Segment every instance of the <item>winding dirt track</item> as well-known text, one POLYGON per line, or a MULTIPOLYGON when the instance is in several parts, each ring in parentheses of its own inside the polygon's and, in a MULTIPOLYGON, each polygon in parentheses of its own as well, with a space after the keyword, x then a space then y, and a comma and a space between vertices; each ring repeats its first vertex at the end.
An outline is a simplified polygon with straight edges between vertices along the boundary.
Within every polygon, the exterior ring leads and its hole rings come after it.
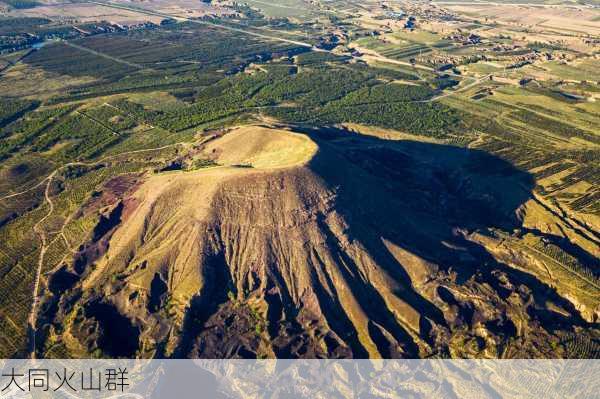
POLYGON ((49 194, 52 180, 58 171, 57 169, 47 178, 47 182, 44 194, 45 200, 49 205, 49 210, 47 214, 34 225, 33 230, 40 236, 41 244, 42 244, 38 261, 34 283, 33 298, 32 305, 28 320, 28 323, 30 327, 32 341, 30 345, 31 351, 31 358, 35 360, 35 342, 36 330, 37 310, 39 299, 39 295, 38 297, 40 277, 43 266, 45 254, 47 250, 47 239, 45 231, 40 227, 45 220, 52 215, 54 209, 54 205, 49 194))
POLYGON ((184 141, 155 148, 132 151, 109 156, 94 162, 70 162, 56 169, 36 185, 26 190, 16 193, 0 197, 0 201, 6 199, 11 198, 25 194, 46 184, 44 192, 44 202, 43 206, 46 202, 49 206, 49 212, 35 224, 33 228, 34 232, 40 237, 41 245, 36 272, 35 273, 32 304, 28 319, 28 323, 30 331, 30 340, 29 347, 31 359, 35 359, 36 353, 35 349, 36 347, 35 339, 37 331, 37 316, 39 300, 40 280, 44 263, 44 258, 48 248, 47 237, 42 225, 54 212, 54 206, 50 194, 50 190, 53 179, 60 171, 72 166, 94 166, 102 163, 114 158, 139 153, 156 151, 185 144, 184 141))

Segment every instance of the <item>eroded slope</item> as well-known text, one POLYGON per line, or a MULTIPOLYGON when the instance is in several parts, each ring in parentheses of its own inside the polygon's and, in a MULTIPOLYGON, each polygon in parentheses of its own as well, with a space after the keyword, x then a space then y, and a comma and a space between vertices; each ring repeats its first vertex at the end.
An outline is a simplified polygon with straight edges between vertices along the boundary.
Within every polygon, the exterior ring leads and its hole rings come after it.
POLYGON ((517 250, 501 257, 490 249, 521 224, 522 205, 531 198, 532 178, 507 164, 482 152, 448 146, 404 141, 396 142, 328 132, 293 133, 249 126, 228 133, 204 146, 200 153, 220 166, 188 172, 168 172, 151 176, 136 192, 119 202, 105 220, 113 220, 80 254, 74 280, 64 292, 55 293, 45 318, 51 324, 49 340, 62 342, 71 353, 97 353, 111 356, 240 357, 377 357, 472 356, 507 357, 568 356, 562 343, 575 333, 597 346, 598 291, 592 283, 584 313, 576 301, 542 282, 517 250), (112 345, 115 325, 127 335, 126 345, 112 345))

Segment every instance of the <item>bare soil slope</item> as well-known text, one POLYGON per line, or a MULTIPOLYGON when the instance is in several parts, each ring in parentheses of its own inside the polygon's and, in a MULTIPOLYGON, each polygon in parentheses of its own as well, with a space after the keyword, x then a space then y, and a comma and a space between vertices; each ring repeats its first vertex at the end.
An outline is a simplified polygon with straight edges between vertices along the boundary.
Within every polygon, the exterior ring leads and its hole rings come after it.
POLYGON ((60 324, 62 341, 72 353, 98 353, 109 356, 240 357, 410 357, 443 356, 465 357, 566 356, 557 345, 574 333, 596 340, 590 313, 583 315, 572 302, 518 267, 518 252, 499 262, 486 247, 485 239, 494 241, 494 231, 510 232, 520 226, 519 209, 530 198, 531 178, 502 161, 481 152, 435 144, 385 140, 329 131, 303 134, 257 127, 237 129, 207 144, 201 151, 221 166, 187 172, 168 172, 151 176, 135 193, 119 202, 104 220, 104 226, 69 269, 76 276, 66 290, 55 293, 46 316, 52 335, 60 324))

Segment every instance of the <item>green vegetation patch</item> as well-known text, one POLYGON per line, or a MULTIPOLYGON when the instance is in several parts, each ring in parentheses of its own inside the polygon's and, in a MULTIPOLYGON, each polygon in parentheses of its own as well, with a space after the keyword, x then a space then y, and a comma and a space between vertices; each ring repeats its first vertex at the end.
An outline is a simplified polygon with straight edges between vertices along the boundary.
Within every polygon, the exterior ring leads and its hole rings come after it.
POLYGON ((100 154, 109 147, 119 141, 121 137, 118 133, 108 128, 81 114, 76 113, 68 116, 59 123, 55 125, 42 136, 33 143, 32 150, 37 151, 49 151, 54 145, 62 142, 66 144, 64 147, 59 149, 56 156, 65 160, 78 159, 87 159, 92 158, 100 154))
POLYGON ((32 0, 2 0, 2 2, 7 4, 12 7, 16 9, 26 9, 33 8, 39 5, 40 5, 40 3, 36 1, 32 0))
POLYGON ((327 52, 320 52, 310 51, 296 56, 296 63, 301 66, 316 65, 321 64, 325 62, 342 62, 346 61, 350 59, 350 57, 337 55, 327 52))
POLYGON ((3 138, 0 142, 0 160, 5 159, 23 150, 26 146, 30 145, 40 137, 48 128, 56 123, 60 118, 73 110, 73 106, 62 107, 47 109, 30 113, 24 117, 9 124, 0 130, 0 138, 3 138))
POLYGON ((82 112, 86 115, 97 122, 115 130, 122 131, 131 129, 137 125, 134 119, 125 115, 118 109, 105 103, 104 105, 88 109, 82 112))
POLYGON ((109 78, 121 77, 136 70, 137 68, 100 56, 72 47, 62 43, 55 43, 43 47, 25 58, 24 62, 33 66, 38 67, 50 72, 62 75, 68 75, 76 77, 85 76, 89 76, 106 79, 109 78))
POLYGON ((343 123, 357 123, 394 129, 411 133, 435 137, 446 137, 448 133, 455 132, 460 122, 459 114, 453 109, 438 103, 420 103, 406 102, 382 104, 376 103, 367 103, 359 105, 344 106, 342 102, 331 104, 321 109, 307 109, 288 107, 275 108, 270 111, 271 115, 287 122, 315 125, 329 125, 343 123))
POLYGON ((18 33, 23 33, 37 29, 41 26, 50 24, 51 20, 45 18, 31 17, 0 17, 0 35, 8 35, 18 33))
POLYGON ((9 123, 17 119, 23 115, 27 112, 37 107, 39 103, 35 101, 23 100, 6 99, 0 98, 0 128, 5 126, 9 123))
POLYGON ((528 125, 533 126, 538 128, 568 139, 577 138, 585 140, 591 143, 600 144, 600 136, 589 133, 569 124, 545 117, 537 113, 525 110, 519 110, 511 113, 511 118, 528 125))

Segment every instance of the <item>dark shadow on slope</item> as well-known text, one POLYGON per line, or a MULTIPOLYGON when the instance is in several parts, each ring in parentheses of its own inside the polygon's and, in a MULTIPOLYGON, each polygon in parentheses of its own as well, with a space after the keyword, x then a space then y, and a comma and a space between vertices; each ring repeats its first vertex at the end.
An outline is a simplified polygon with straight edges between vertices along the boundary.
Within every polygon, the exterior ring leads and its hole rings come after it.
MULTIPOLYGON (((336 290, 335 286, 331 280, 326 280, 327 287, 324 287, 317 276, 316 269, 321 269, 321 273, 326 279, 328 274, 323 271, 324 264, 316 252, 313 255, 317 258, 317 262, 313 265, 311 277, 311 286, 313 287, 321 309, 333 332, 349 346, 354 357, 361 358, 367 357, 368 353, 358 339, 358 333, 344 311, 342 305, 337 297, 334 298, 327 294, 327 289, 334 291, 336 290)), ((268 272, 269 278, 277 287, 281 295, 277 299, 281 301, 286 322, 289 323, 291 328, 299 332, 302 330, 302 326, 297 323, 298 309, 294 304, 284 279, 277 267, 271 267, 268 272)), ((274 345, 275 354, 279 358, 292 358, 297 355, 291 349, 292 344, 285 342, 280 349, 278 345, 274 345)), ((271 331, 271 338, 277 340, 280 335, 280 331, 271 331)), ((270 308, 275 301, 271 301, 270 308)))
POLYGON ((97 300, 85 305, 85 317, 95 319, 98 323, 101 331, 98 342, 98 346, 106 356, 114 358, 133 358, 139 348, 139 340, 140 330, 125 316, 120 313, 114 305, 97 300))
MULTIPOLYGON (((360 280, 357 276, 350 273, 348 269, 358 273, 359 268, 341 247, 338 241, 325 223, 320 220, 320 229, 326 234, 328 247, 331 251, 333 255, 338 257, 336 264, 340 265, 339 270, 347 284, 351 287, 357 298, 364 306, 370 319, 374 322, 382 326, 394 336, 400 342, 404 344, 404 351, 407 357, 416 357, 418 354, 418 349, 411 337, 396 321, 395 317, 388 308, 383 297, 372 285, 362 284, 360 280)), ((380 350, 386 347, 388 343, 381 339, 384 337, 379 337, 373 340, 380 350)), ((366 353, 355 353, 355 357, 365 357, 366 353)))
POLYGON ((148 311, 152 313, 157 312, 165 303, 166 298, 168 293, 168 286, 166 282, 163 278, 160 273, 155 273, 155 274, 151 282, 150 291, 148 296, 148 300, 147 307, 148 311))
MULTIPOLYGON (((204 329, 207 321, 212 315, 216 313, 219 307, 228 300, 227 295, 227 288, 232 286, 228 267, 222 252, 207 260, 203 268, 203 278, 204 284, 202 289, 196 296, 192 298, 189 306, 186 310, 182 330, 182 335, 178 346, 173 354, 172 358, 185 358, 189 357, 194 348, 197 338, 204 329)), ((199 357, 210 357, 209 355, 199 357)), ((159 353, 158 357, 162 357, 159 353)))
POLYGON ((600 259, 595 257, 590 253, 581 247, 564 237, 559 236, 542 232, 538 229, 522 228, 522 233, 531 233, 541 238, 546 242, 552 244, 559 248, 567 254, 578 260, 583 268, 588 269, 590 274, 598 278, 600 277, 600 259))
POLYGON ((510 280, 518 283, 523 284, 531 290, 531 294, 535 302, 534 307, 530 309, 531 316, 542 322, 544 326, 547 330, 552 331, 563 328, 568 328, 574 325, 583 325, 588 324, 581 318, 579 313, 573 304, 558 294, 555 289, 544 284, 532 275, 510 267, 502 263, 498 262, 482 247, 474 243, 463 239, 462 242, 476 257, 484 267, 480 267, 475 270, 482 274, 483 280, 492 286, 496 292, 501 293, 504 288, 500 284, 496 278, 492 275, 492 270, 499 270, 507 274, 510 280), (571 316, 570 318, 547 310, 544 305, 548 300, 553 302, 569 312, 571 316))
MULTIPOLYGON (((446 321, 441 311, 415 290, 404 266, 397 261, 382 242, 382 237, 405 250, 439 266, 443 270, 457 272, 456 282, 461 284, 471 279, 478 279, 492 286, 500 298, 506 298, 510 293, 499 281, 494 273, 499 271, 506 274, 513 283, 526 285, 530 290, 535 303, 527 309, 531 317, 541 322, 547 331, 587 324, 572 304, 533 276, 498 262, 485 248, 463 237, 473 231, 485 232, 500 230, 509 233, 521 227, 521 222, 517 216, 517 209, 533 196, 534 178, 501 159, 482 151, 446 145, 409 141, 393 141, 360 135, 334 128, 318 129, 295 128, 309 136, 319 144, 320 150, 308 166, 337 191, 336 209, 349 224, 346 234, 363 245, 378 265, 384 269, 401 287, 395 294, 425 317, 418 333, 425 341, 431 327, 428 320, 446 328, 446 321), (545 304, 549 299, 572 314, 569 318, 547 310, 545 304)), ((385 317, 378 295, 359 294, 365 287, 358 284, 353 288, 365 309, 375 308, 373 321, 383 325, 394 317, 385 317)), ((515 333, 514 327, 507 323, 492 327, 505 334, 515 333)), ((407 342, 406 337, 398 333, 402 327, 388 329, 399 342, 407 342)))

